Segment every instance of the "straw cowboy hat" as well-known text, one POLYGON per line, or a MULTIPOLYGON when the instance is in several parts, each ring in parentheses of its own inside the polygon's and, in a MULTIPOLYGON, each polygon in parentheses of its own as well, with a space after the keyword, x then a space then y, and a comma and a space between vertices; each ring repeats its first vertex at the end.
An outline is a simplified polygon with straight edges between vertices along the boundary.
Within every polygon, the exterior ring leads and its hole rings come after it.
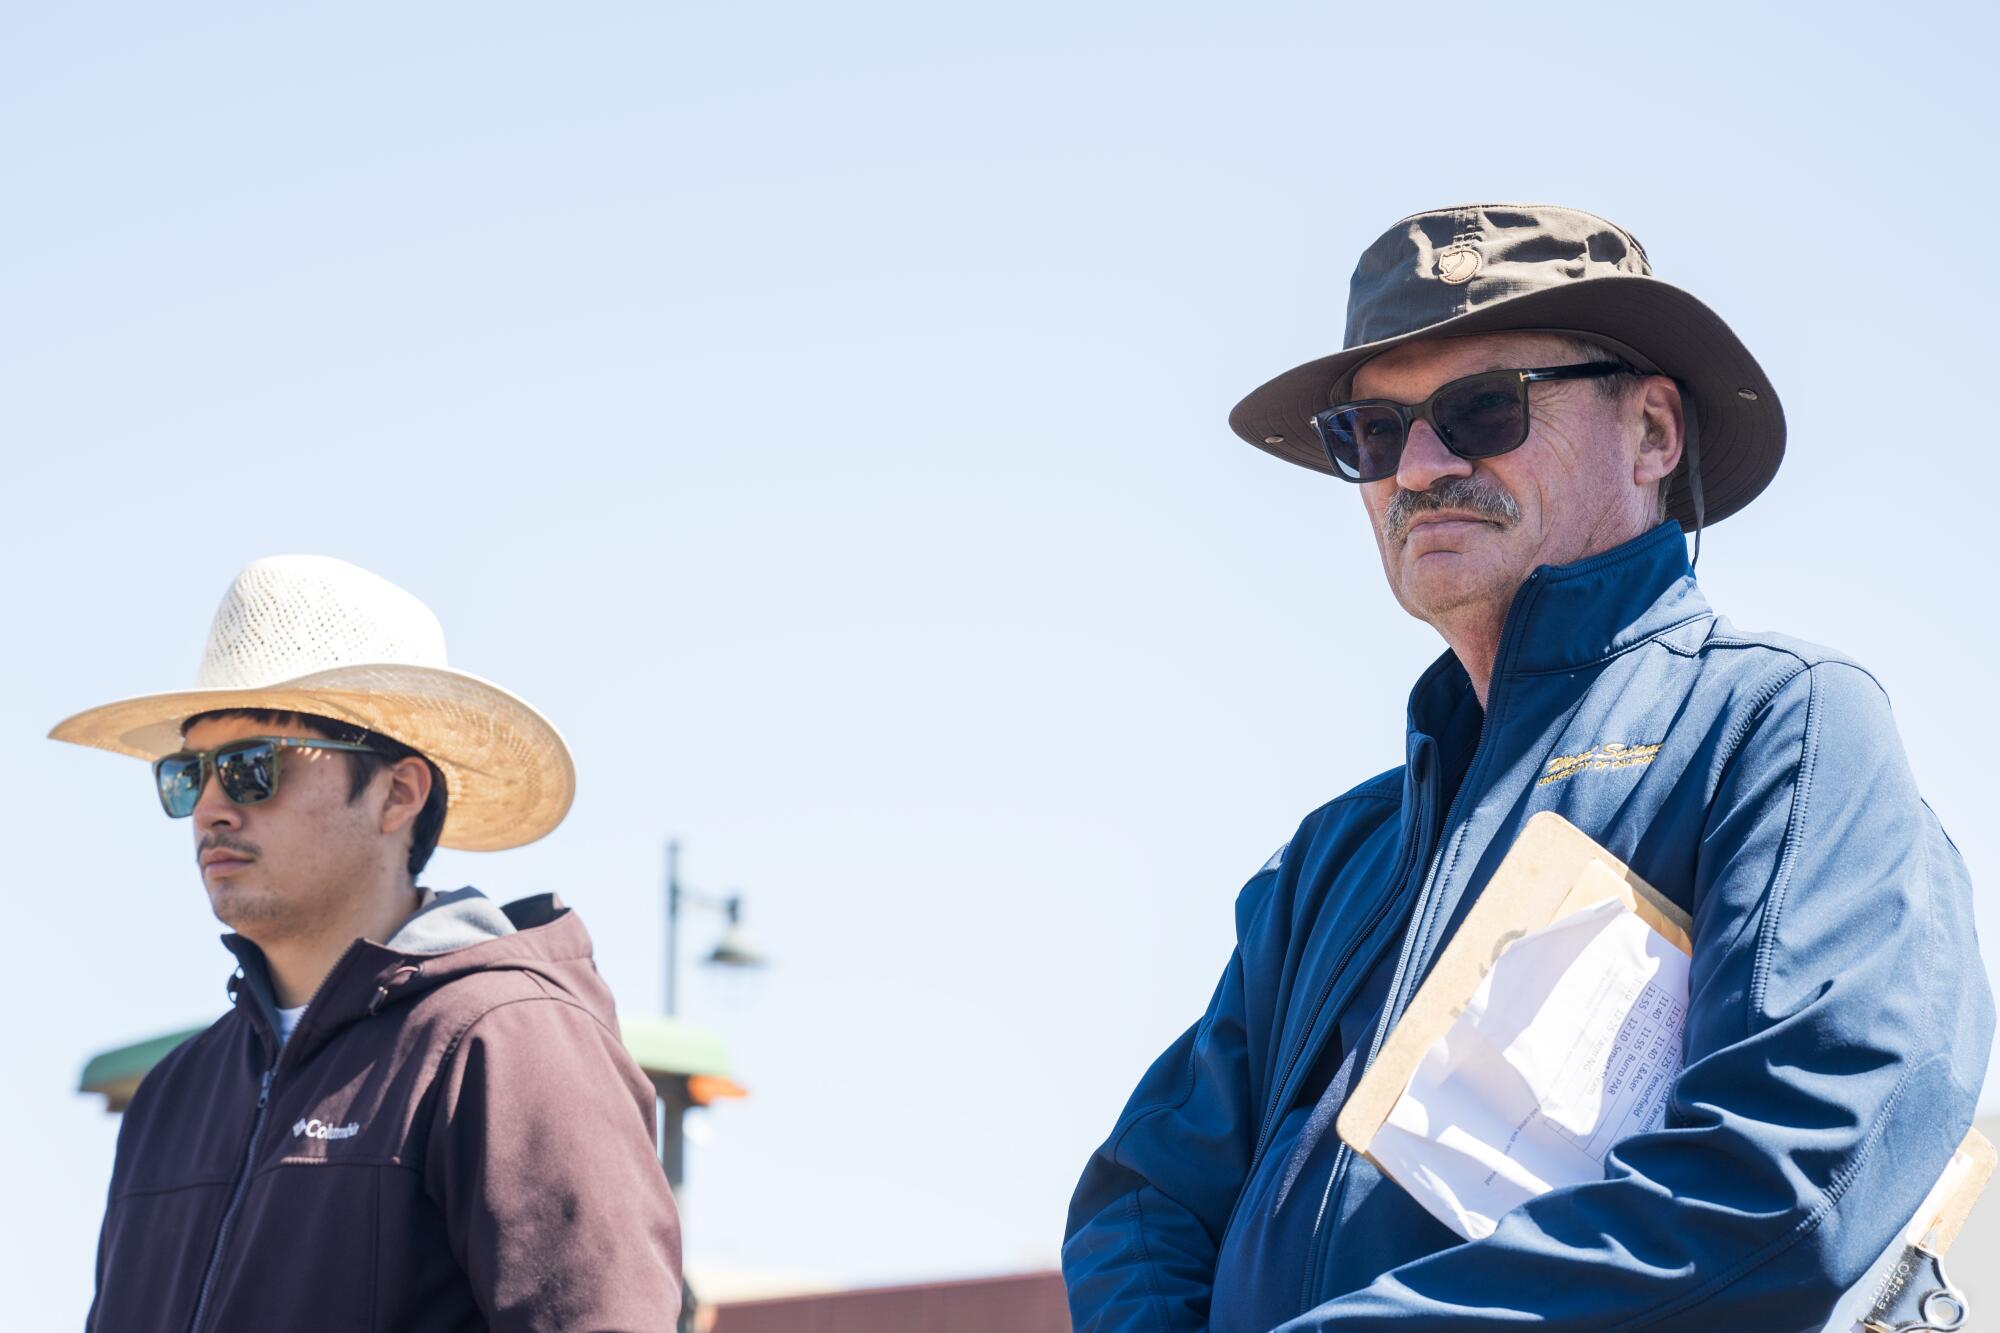
POLYGON ((552 724, 527 703, 494 684, 448 666, 442 626, 422 601, 371 572, 329 557, 293 555, 260 559, 239 573, 217 610, 193 689, 121 700, 77 714, 52 728, 51 738, 151 760, 182 749, 182 721, 210 710, 248 708, 316 714, 368 729, 418 750, 443 772, 449 796, 440 845, 467 850, 497 850, 531 842, 557 827, 573 801, 576 774, 568 749, 552 724))
POLYGON ((1599 216, 1551 205, 1473 204, 1416 214, 1395 224, 1364 252, 1352 275, 1343 350, 1280 374, 1244 398, 1231 413, 1230 425, 1242 439, 1289 461, 1324 472, 1333 471, 1312 427, 1315 414, 1347 396, 1354 372, 1370 358, 1410 341, 1506 331, 1546 331, 1572 334, 1604 344, 1641 369, 1674 377, 1684 389, 1690 412, 1687 453, 1670 486, 1668 514, 1690 530, 1719 521, 1747 504, 1768 485, 1783 459, 1786 431, 1780 400, 1757 362, 1721 317, 1692 295, 1653 276, 1643 247, 1630 233, 1599 216))

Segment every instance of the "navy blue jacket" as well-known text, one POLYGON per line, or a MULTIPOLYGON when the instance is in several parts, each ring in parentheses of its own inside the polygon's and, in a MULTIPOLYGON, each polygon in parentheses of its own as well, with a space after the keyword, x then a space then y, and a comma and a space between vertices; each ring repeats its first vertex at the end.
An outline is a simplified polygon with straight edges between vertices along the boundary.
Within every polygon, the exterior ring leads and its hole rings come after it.
POLYGON ((1633 1327, 1815 1328, 1911 1216, 1971 1122, 1992 1041, 1994 1012, 1974 933, 1970 885, 1960 856, 1915 788, 1881 688, 1863 669, 1806 643, 1737 630, 1712 613, 1694 583, 1678 528, 1669 523, 1606 554, 1534 572, 1512 600, 1484 713, 1450 653, 1420 678, 1410 698, 1406 762, 1314 811, 1236 900, 1237 946, 1205 1015, 1155 1062, 1080 1178, 1062 1257, 1078 1333, 1109 1330, 1438 1328, 1474 1323, 1592 1330, 1633 1327), (1661 1129, 1617 1144, 1600 1181, 1553 1191, 1507 1214, 1492 1237, 1463 1244, 1326 1127, 1331 1113, 1528 817, 1557 810, 1693 914, 1694 944, 1684 1063, 1661 1129))

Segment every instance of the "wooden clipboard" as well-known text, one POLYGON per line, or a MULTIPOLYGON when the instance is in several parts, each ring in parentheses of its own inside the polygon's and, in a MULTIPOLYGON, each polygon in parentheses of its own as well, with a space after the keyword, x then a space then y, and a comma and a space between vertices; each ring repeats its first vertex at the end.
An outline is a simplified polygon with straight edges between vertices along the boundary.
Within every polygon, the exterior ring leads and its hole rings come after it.
MULTIPOLYGON (((1449 1029, 1504 950, 1516 940, 1570 914, 1615 897, 1671 944, 1692 956, 1691 917, 1579 829, 1552 811, 1531 816, 1336 1120, 1341 1139, 1364 1156, 1429 1050, 1449 1029)), ((1935 1189, 1898 1237, 1897 1250, 1906 1239, 1942 1257, 1950 1248, 2000 1161, 1994 1145, 1976 1129, 1968 1131, 1935 1189)))
POLYGON ((1623 902, 1651 928, 1684 953, 1692 955, 1691 917, 1562 816, 1546 811, 1532 816, 1453 936, 1336 1120, 1341 1139, 1364 1156, 1429 1050, 1451 1027, 1505 948, 1524 935, 1579 910, 1615 898, 1623 902))

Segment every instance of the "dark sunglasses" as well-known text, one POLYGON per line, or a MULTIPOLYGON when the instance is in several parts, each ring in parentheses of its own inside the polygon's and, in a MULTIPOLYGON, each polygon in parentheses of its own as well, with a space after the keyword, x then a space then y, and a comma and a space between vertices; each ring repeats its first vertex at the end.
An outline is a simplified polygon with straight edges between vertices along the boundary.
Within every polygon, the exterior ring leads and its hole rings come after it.
POLYGON ((276 794, 279 772, 279 751, 289 749, 379 753, 372 745, 317 738, 253 737, 233 741, 206 751, 185 750, 162 757, 153 764, 159 798, 168 817, 179 818, 191 816, 212 771, 224 795, 237 805, 253 805, 269 800, 276 794))
POLYGON ((1529 433, 1528 385, 1536 382, 1597 378, 1624 373, 1643 373, 1617 362, 1601 361, 1563 367, 1497 370, 1449 381, 1420 403, 1406 404, 1386 399, 1366 399, 1334 406, 1318 413, 1312 422, 1337 475, 1351 482, 1369 482, 1396 475, 1412 422, 1426 421, 1450 453, 1468 460, 1494 457, 1520 447, 1529 433))

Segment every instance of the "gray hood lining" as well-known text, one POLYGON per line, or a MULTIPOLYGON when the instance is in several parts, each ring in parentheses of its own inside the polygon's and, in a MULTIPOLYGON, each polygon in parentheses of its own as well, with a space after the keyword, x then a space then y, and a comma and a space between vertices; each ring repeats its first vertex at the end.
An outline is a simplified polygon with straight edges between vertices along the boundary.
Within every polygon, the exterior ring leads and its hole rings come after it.
POLYGON ((382 944, 390 950, 413 955, 438 955, 515 933, 516 927, 499 906, 475 888, 467 887, 435 893, 382 944))

